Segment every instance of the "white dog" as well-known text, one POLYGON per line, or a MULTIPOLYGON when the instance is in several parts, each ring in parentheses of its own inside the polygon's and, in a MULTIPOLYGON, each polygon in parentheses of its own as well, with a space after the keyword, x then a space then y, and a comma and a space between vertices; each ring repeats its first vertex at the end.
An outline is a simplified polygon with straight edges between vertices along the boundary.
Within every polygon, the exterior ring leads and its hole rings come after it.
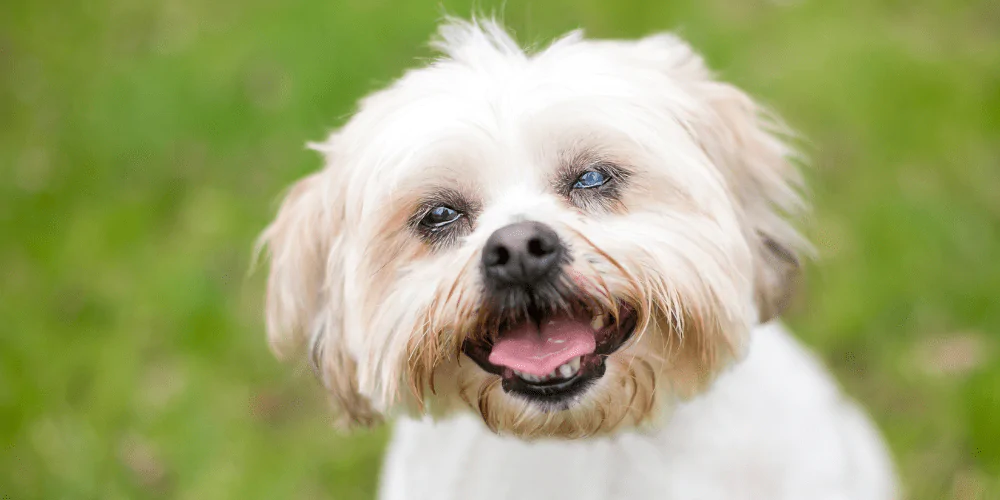
POLYGON ((778 124, 739 89, 715 80, 688 44, 665 33, 634 41, 592 41, 575 32, 536 52, 524 52, 497 23, 452 21, 445 24, 435 45, 444 56, 364 99, 351 121, 314 149, 324 153, 326 167, 295 184, 262 240, 271 250, 266 319, 272 343, 280 354, 304 345, 339 412, 349 423, 371 425, 388 416, 399 416, 380 484, 383 499, 629 499, 890 500, 896 495, 893 467, 878 432, 805 349, 775 319, 786 300, 806 244, 791 224, 804 209, 795 159, 778 124))

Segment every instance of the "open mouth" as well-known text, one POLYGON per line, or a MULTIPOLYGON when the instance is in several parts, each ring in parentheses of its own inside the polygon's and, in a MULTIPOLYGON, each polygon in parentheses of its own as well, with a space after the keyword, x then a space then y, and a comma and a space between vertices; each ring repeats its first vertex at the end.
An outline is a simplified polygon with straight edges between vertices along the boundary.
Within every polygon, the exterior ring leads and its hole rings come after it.
POLYGON ((541 403, 556 404, 565 402, 584 392, 592 383, 605 375, 605 359, 620 348, 631 337, 637 322, 635 308, 620 302, 617 311, 606 311, 580 307, 570 313, 563 312, 548 314, 533 312, 500 328, 493 338, 481 340, 466 340, 462 351, 485 371, 501 376, 503 390, 541 403))

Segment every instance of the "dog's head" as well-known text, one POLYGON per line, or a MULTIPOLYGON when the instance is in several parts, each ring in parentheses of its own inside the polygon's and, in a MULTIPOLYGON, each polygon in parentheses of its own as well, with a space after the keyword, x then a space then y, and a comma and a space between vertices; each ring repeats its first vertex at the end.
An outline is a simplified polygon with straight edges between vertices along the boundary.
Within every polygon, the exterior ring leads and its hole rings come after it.
POLYGON ((803 243, 787 219, 801 210, 798 173, 774 124, 742 91, 713 79, 700 58, 682 41, 668 34, 633 41, 589 41, 574 32, 533 55, 523 52, 497 24, 452 21, 443 27, 436 45, 444 57, 364 99, 356 115, 326 141, 313 147, 325 155, 326 168, 296 183, 262 240, 271 250, 266 319, 272 343, 281 351, 291 344, 307 345, 313 364, 343 414, 352 422, 370 423, 393 411, 442 415, 471 408, 494 431, 525 437, 582 437, 648 421, 676 399, 703 391, 718 373, 744 354, 751 327, 779 313, 803 243))

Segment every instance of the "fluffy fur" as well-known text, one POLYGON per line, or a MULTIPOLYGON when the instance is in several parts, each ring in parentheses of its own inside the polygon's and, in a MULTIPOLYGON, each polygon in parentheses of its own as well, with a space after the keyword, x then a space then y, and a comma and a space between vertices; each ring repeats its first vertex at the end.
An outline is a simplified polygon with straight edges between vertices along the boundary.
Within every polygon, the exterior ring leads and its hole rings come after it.
POLYGON ((534 54, 525 52, 494 22, 449 21, 434 44, 443 55, 428 66, 408 72, 389 87, 366 97, 348 123, 314 148, 325 156, 325 168, 295 184, 263 238, 272 260, 267 293, 267 325, 273 347, 284 355, 303 345, 346 424, 372 425, 388 416, 400 416, 382 491, 385 498, 588 498, 892 498, 892 473, 880 441, 863 416, 840 398, 831 382, 778 326, 759 327, 780 314, 807 246, 792 224, 804 208, 796 162, 781 125, 736 87, 717 81, 687 44, 668 33, 631 41, 594 41, 575 31, 534 54), (463 355, 463 343, 493 336, 505 310, 487 304, 479 263, 484 243, 495 230, 518 220, 535 220, 554 228, 568 248, 566 293, 556 290, 555 308, 574 298, 608 311, 621 302, 634 308, 639 323, 629 341, 606 359, 607 372, 573 402, 552 408, 505 392, 499 379, 463 355), (613 192, 583 195, 566 189, 566 180, 594 164, 611 165, 619 172, 613 192), (441 234, 421 233, 420 219, 436 204, 462 207, 462 225, 441 234), (576 470, 587 475, 582 484, 559 478, 576 470), (592 483, 577 496, 568 491, 592 483))

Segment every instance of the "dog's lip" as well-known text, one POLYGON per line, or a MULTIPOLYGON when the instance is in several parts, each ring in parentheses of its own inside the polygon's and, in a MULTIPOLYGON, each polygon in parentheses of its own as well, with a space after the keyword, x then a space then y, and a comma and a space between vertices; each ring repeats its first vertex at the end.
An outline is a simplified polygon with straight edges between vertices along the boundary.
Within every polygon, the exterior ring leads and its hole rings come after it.
MULTIPOLYGON (((635 308, 624 302, 619 302, 618 321, 608 325, 599 332, 595 332, 596 348, 593 353, 581 357, 584 361, 590 360, 599 361, 602 365, 604 359, 618 351, 631 337, 637 325, 637 314, 635 308)), ((504 379, 511 377, 517 378, 510 368, 493 364, 488 361, 492 348, 492 340, 478 341, 466 340, 463 344, 462 349, 463 353, 475 362, 480 368, 489 373, 500 376, 504 379)), ((582 368, 577 376, 567 380, 572 380, 584 373, 582 368)), ((525 381, 529 385, 535 385, 525 381)))
POLYGON ((511 373, 502 375, 501 384, 504 391, 515 394, 542 405, 545 410, 564 408, 566 403, 585 391, 592 383, 603 376, 606 370, 605 355, 590 354, 582 356, 581 367, 577 373, 571 378, 539 383, 533 383, 525 380, 511 373))

